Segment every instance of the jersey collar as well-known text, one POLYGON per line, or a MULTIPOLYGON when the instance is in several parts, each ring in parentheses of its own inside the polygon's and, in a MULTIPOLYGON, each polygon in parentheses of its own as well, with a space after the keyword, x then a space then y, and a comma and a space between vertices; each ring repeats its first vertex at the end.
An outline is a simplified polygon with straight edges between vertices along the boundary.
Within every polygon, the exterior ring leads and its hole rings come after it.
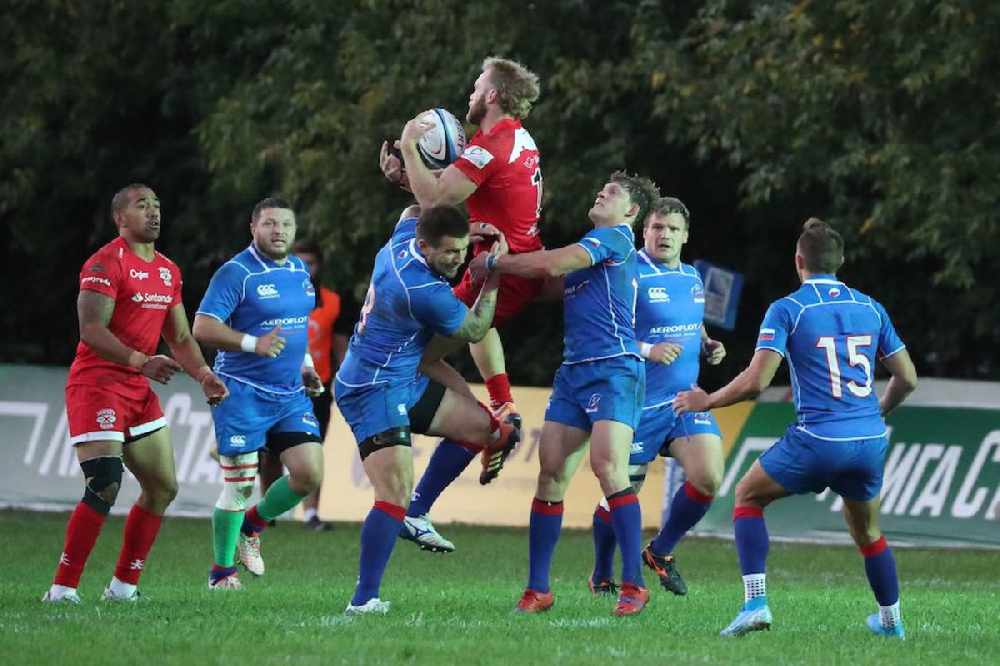
POLYGON ((509 127, 516 130, 517 128, 521 127, 520 121, 516 118, 510 117, 505 117, 496 123, 489 131, 484 133, 485 136, 490 136, 502 129, 509 127))
POLYGON ((804 284, 843 284, 843 282, 837 279, 834 274, 816 274, 802 283, 804 284))
POLYGON ((684 273, 683 268, 683 262, 679 263, 676 268, 672 268, 666 265, 666 264, 651 256, 645 251, 645 248, 641 248, 638 252, 643 259, 659 272, 671 272, 684 273))
POLYGON ((294 265, 291 261, 291 255, 286 256, 285 263, 280 264, 268 256, 257 250, 252 241, 248 249, 252 256, 267 270, 287 268, 294 269, 294 265))

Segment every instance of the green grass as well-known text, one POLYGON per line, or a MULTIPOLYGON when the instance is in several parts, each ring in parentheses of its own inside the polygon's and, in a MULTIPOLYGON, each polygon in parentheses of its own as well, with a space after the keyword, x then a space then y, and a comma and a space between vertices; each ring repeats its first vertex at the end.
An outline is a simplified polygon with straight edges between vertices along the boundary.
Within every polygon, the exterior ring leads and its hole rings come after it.
POLYGON ((591 598, 584 582, 593 561, 589 533, 566 530, 555 555, 553 586, 557 605, 547 614, 525 617, 511 613, 527 574, 527 535, 523 530, 444 526, 442 530, 460 549, 452 555, 431 555, 400 541, 382 586, 382 597, 394 603, 389 616, 350 618, 342 616, 356 577, 359 525, 339 524, 333 533, 311 533, 287 522, 265 534, 266 577, 255 579, 245 573, 243 593, 209 593, 205 583, 210 562, 209 525, 205 520, 173 519, 166 521, 143 578, 144 602, 137 604, 107 604, 98 599, 112 573, 121 537, 122 519, 111 518, 89 562, 80 590, 84 603, 75 607, 42 605, 39 600, 49 583, 61 547, 66 515, 0 511, 0 664, 261 664, 406 663, 463 664, 758 663, 996 663, 1000 650, 1000 556, 990 552, 896 550, 908 638, 905 643, 871 637, 861 623, 874 607, 859 554, 850 548, 772 544, 769 562, 769 588, 775 628, 736 640, 719 638, 717 632, 732 619, 743 597, 734 547, 728 542, 693 538, 679 547, 678 560, 691 589, 687 598, 677 598, 656 587, 649 608, 637 618, 613 618, 610 598, 591 598))

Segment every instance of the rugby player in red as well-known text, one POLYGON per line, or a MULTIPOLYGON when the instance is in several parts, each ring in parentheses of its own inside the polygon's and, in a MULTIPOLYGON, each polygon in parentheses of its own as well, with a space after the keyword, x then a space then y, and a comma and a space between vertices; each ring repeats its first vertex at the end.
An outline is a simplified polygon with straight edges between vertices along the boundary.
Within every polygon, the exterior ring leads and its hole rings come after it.
MULTIPOLYGON (((399 145, 403 164, 383 144, 380 164, 386 177, 412 191, 421 207, 467 203, 474 255, 487 251, 497 235, 504 234, 512 254, 543 250, 538 225, 542 200, 543 185, 539 151, 532 136, 521 124, 539 95, 538 77, 522 65, 508 59, 487 57, 471 92, 466 120, 479 127, 461 156, 451 166, 436 174, 423 164, 416 149, 417 141, 430 127, 421 114, 409 122, 399 145)), ((504 275, 501 280, 493 328, 481 342, 470 345, 470 351, 487 386, 495 415, 520 425, 506 372, 503 349, 496 327, 503 325, 541 294, 546 280, 504 275)), ((427 515, 436 498, 466 467, 480 447, 444 440, 436 449, 426 471, 415 490, 405 524, 404 537, 415 541, 423 548, 437 552, 453 551, 455 546, 436 533, 427 515)), ((485 485, 497 477, 510 450, 483 455, 480 482, 485 485)), ((471 306, 479 292, 467 271, 454 291, 462 301, 471 306)), ((425 359, 431 361, 452 350, 431 346, 425 359)))
POLYGON ((209 403, 215 404, 229 395, 225 386, 208 367, 192 335, 181 299, 181 273, 176 265, 153 248, 160 233, 160 203, 154 192, 146 185, 132 184, 119 191, 112 200, 112 216, 120 236, 97 251, 84 265, 80 275, 80 291, 77 303, 81 339, 65 386, 69 431, 85 480, 84 496, 70 517, 63 548, 51 587, 42 601, 80 603, 77 587, 87 560, 120 488, 125 463, 139 482, 142 492, 126 518, 124 540, 113 578, 104 592, 104 599, 130 601, 138 598, 137 585, 166 509, 178 491, 173 454, 161 405, 147 379, 166 384, 177 371, 184 370, 198 381, 209 403), (155 353, 161 335, 177 360, 155 353))

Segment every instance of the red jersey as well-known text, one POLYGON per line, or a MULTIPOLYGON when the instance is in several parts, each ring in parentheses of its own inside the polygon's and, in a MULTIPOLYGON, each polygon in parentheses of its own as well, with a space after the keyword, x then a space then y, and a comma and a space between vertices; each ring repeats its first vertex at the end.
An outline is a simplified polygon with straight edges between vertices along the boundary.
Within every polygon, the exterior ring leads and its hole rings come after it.
MULTIPOLYGON (((516 118, 504 118, 488 132, 477 131, 454 165, 478 187, 466 202, 470 222, 486 222, 493 225, 505 234, 511 253, 536 251, 542 249, 538 225, 542 196, 542 177, 540 167, 540 154, 532 137, 516 118)), ((477 253, 485 248, 476 248, 477 253)))
MULTIPOLYGON (((149 355, 155 354, 168 311, 172 306, 181 303, 181 274, 178 267, 159 252, 148 262, 134 253, 123 238, 119 237, 104 246, 86 261, 80 273, 80 290, 92 291, 114 299, 114 310, 108 329, 125 345, 149 355)), ((144 386, 149 386, 139 371, 103 358, 81 340, 68 376, 67 385, 82 384, 94 386, 106 386, 124 382, 138 387, 137 380, 144 386)))

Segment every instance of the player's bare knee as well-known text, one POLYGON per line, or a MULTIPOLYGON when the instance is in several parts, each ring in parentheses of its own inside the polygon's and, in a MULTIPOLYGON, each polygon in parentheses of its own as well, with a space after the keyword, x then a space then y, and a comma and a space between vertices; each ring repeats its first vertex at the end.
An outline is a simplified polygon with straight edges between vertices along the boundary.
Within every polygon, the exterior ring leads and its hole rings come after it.
POLYGON ((124 469, 122 459, 116 456, 104 456, 84 461, 80 463, 86 482, 83 502, 100 513, 107 515, 115 502, 120 488, 124 469))
POLYGON ((692 485, 700 492, 709 496, 715 496, 722 481, 722 472, 710 469, 702 469, 690 474, 688 478, 692 485))

